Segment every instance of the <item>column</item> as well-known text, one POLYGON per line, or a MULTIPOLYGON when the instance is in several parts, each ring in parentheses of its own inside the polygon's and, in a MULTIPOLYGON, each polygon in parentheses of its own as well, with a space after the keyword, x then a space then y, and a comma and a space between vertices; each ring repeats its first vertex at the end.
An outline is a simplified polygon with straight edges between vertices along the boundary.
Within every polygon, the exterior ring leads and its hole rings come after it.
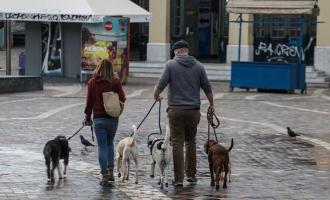
POLYGON ((63 43, 62 50, 63 65, 62 68, 64 77, 76 78, 81 76, 81 43, 81 23, 62 23, 62 45, 63 43))
POLYGON ((147 45, 147 61, 154 62, 163 62, 167 61, 170 57, 170 4, 170 0, 153 0, 149 2, 149 9, 152 15, 151 21, 149 24, 149 42, 147 45))
POLYGON ((26 22, 25 37, 25 47, 26 51, 25 62, 25 73, 26 75, 37 76, 41 76, 42 64, 42 42, 41 27, 41 23, 39 22, 26 22))
MULTIPOLYGON (((242 23, 241 42, 241 47, 240 60, 243 61, 253 61, 253 24, 251 23, 242 23)), ((230 23, 229 26, 229 42, 227 48, 227 63, 231 63, 232 60, 236 61, 238 58, 238 54, 239 32, 239 23, 230 23)), ((243 14, 243 20, 248 21, 252 21, 253 19, 253 15, 251 14, 243 14)), ((237 14, 230 14, 229 18, 231 22, 232 21, 236 20, 239 15, 237 14)))
POLYGON ((317 34, 316 41, 317 43, 314 52, 314 65, 316 69, 324 71, 328 75, 330 75, 330 39, 329 35, 330 27, 330 13, 325 9, 330 8, 330 1, 328 0, 319 0, 318 3, 320 10, 320 14, 318 17, 318 21, 322 21, 326 23, 321 23, 317 24, 317 34))

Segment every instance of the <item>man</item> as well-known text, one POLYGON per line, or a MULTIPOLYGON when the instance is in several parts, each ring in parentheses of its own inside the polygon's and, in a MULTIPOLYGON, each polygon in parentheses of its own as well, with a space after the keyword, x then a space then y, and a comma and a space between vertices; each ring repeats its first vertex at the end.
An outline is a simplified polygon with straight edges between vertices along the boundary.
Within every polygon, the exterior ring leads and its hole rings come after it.
POLYGON ((184 172, 187 178, 186 180, 193 183, 197 182, 196 175, 196 137, 197 129, 200 119, 200 88, 202 88, 209 102, 209 107, 213 112, 213 93, 204 68, 202 64, 193 57, 188 55, 189 51, 188 42, 181 40, 174 44, 172 49, 175 55, 174 59, 168 61, 159 81, 154 90, 154 98, 159 101, 160 97, 160 94, 168 84, 168 114, 171 136, 171 140, 173 147, 174 179, 173 185, 178 186, 183 186, 184 172), (184 151, 183 147, 185 147, 185 157, 184 155, 184 151))

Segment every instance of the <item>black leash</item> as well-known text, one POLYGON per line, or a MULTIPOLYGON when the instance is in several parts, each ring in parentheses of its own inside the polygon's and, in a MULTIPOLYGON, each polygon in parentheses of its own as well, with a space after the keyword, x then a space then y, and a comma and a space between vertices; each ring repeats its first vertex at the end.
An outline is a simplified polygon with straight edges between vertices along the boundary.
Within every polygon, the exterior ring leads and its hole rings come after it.
MULTIPOLYGON (((71 136, 67 139, 68 141, 81 131, 85 125, 84 122, 81 127, 71 136)), ((94 125, 91 125, 91 129, 92 141, 94 142, 93 126, 94 125)))
POLYGON ((220 121, 219 119, 214 112, 214 110, 212 110, 209 106, 207 114, 208 126, 208 140, 209 142, 210 132, 210 127, 214 128, 213 129, 214 134, 216 141, 217 143, 218 141, 218 140, 216 132, 216 127, 217 129, 220 125, 220 121), (214 117, 216 121, 216 123, 214 123, 214 122, 214 117))
POLYGON ((91 130, 92 140, 94 143, 94 138, 93 129, 93 125, 91 125, 91 130))
POLYGON ((80 132, 85 125, 86 124, 82 124, 82 126, 71 136, 66 140, 69 140, 75 136, 76 134, 80 132))
MULTIPOLYGON (((159 98, 159 100, 155 100, 151 107, 143 119, 137 127, 138 130, 142 124, 148 116, 153 108, 157 102, 158 101, 159 103, 159 121, 158 123, 160 131, 160 134, 162 134, 161 124, 160 124, 161 108, 161 101, 159 98)), ((134 133, 130 133, 132 134, 130 136, 132 137, 134 133)), ((149 136, 148 137, 149 139, 149 136)))

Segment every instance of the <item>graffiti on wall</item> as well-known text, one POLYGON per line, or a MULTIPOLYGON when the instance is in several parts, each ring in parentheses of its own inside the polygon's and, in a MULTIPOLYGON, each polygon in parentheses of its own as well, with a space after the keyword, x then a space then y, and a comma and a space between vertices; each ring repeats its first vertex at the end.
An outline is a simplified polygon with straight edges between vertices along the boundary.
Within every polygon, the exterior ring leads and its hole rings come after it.
POLYGON ((298 46, 291 45, 287 44, 277 43, 279 44, 274 45, 271 43, 259 42, 259 44, 256 50, 255 51, 255 55, 268 54, 270 57, 277 56, 293 57, 300 56, 299 53, 298 46))
MULTIPOLYGON (((270 62, 274 61, 296 63, 300 61, 304 62, 307 54, 311 54, 312 50, 315 45, 315 40, 312 36, 308 41, 304 41, 304 44, 301 39, 293 38, 288 38, 280 40, 275 40, 259 39, 255 39, 254 50, 254 61, 266 61, 270 62)), ((307 61, 310 62, 310 60, 307 61)))

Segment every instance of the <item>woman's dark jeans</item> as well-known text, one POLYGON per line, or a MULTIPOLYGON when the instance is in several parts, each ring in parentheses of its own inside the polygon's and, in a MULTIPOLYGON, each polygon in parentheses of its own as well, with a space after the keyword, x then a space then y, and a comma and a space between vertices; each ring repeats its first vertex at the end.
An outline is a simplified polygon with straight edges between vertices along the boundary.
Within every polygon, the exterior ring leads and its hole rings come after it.
POLYGON ((113 143, 115 135, 117 130, 118 124, 118 118, 94 118, 93 124, 95 133, 96 135, 98 146, 98 158, 101 169, 101 171, 105 171, 108 166, 113 166, 114 164, 114 145, 113 143))

